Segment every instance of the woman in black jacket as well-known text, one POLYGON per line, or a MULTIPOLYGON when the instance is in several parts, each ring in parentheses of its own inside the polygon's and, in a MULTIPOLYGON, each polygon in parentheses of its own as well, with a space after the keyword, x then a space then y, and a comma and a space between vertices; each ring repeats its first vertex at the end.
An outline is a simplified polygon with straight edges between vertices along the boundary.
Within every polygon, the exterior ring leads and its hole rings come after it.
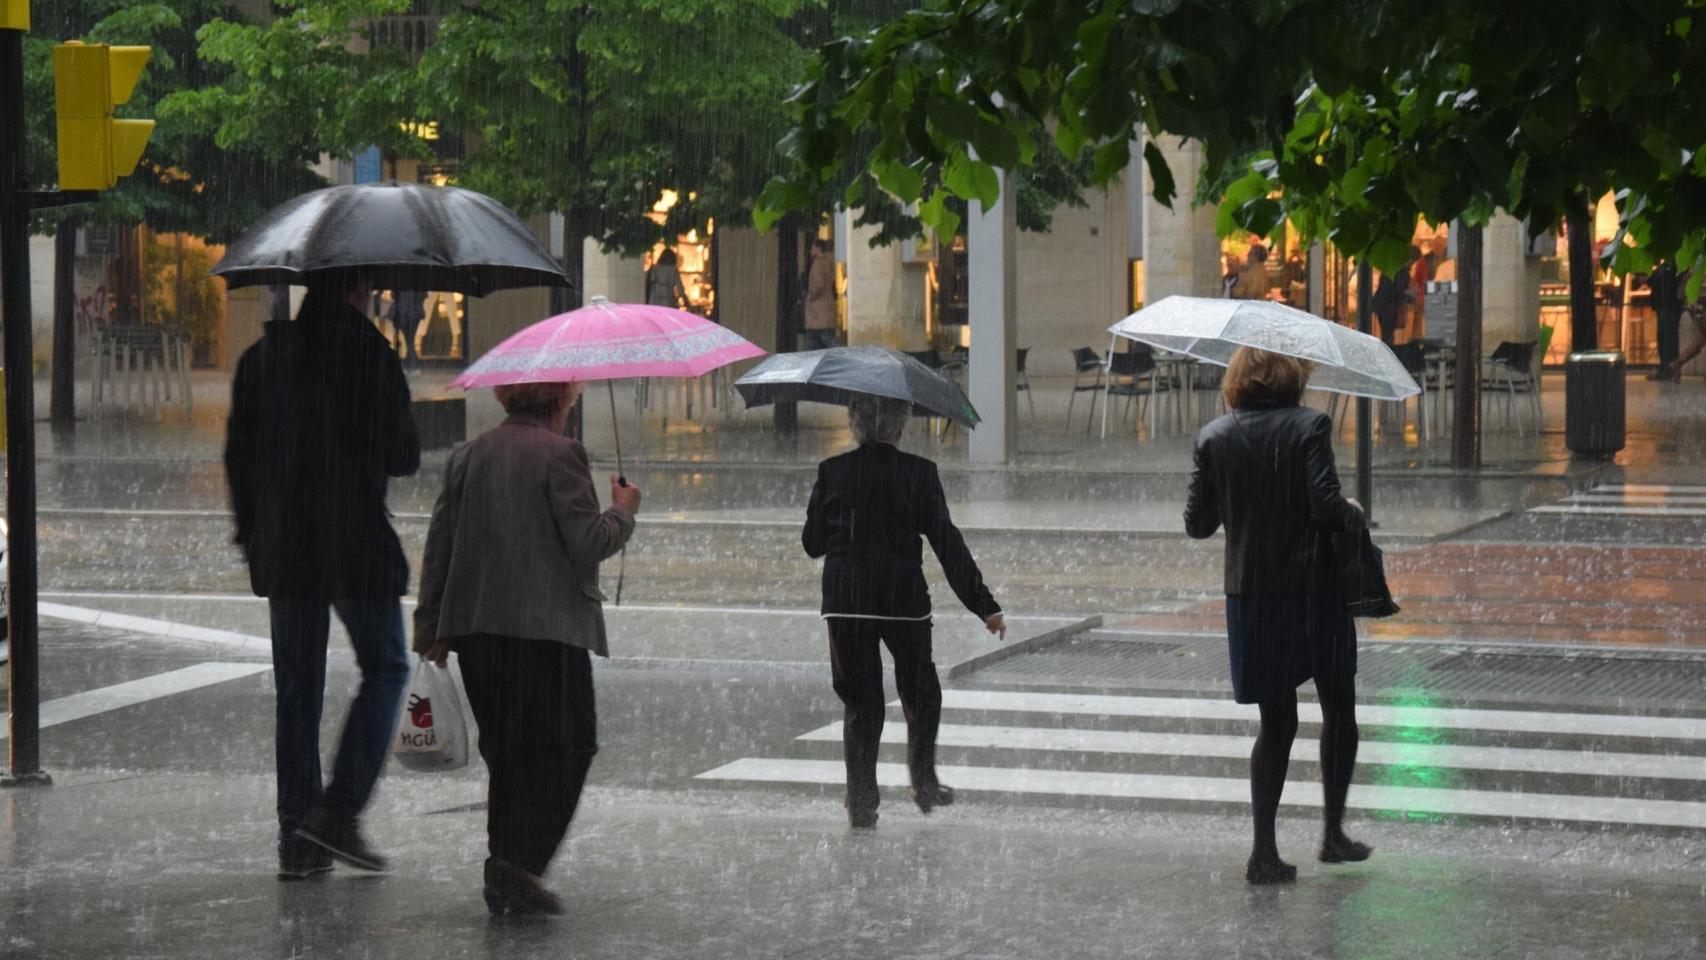
POLYGON ((1255 846, 1246 869, 1248 883, 1293 882, 1297 869, 1280 859, 1275 838, 1275 820, 1298 723, 1296 687, 1313 677, 1324 718, 1320 737, 1325 819, 1320 861, 1330 863, 1366 860, 1372 849, 1345 836, 1342 821, 1358 743, 1355 709, 1356 633, 1341 590, 1332 581, 1321 550, 1331 532, 1358 532, 1366 525, 1359 505, 1341 495, 1331 447, 1332 423, 1325 414, 1299 405, 1309 375, 1301 360, 1245 347, 1234 355, 1224 377, 1223 394, 1230 412, 1207 425, 1198 435, 1185 518, 1188 535, 1203 540, 1226 526, 1224 578, 1232 685, 1237 702, 1258 704, 1262 721, 1250 762, 1255 846))
POLYGON ((922 568, 921 536, 929 541, 958 599, 1004 640, 1005 621, 950 515, 936 467, 931 461, 895 449, 911 412, 906 401, 861 396, 850 405, 849 420, 858 448, 820 463, 801 540, 809 557, 824 558, 822 615, 828 626, 834 689, 845 705, 844 746, 847 775, 847 807, 853 828, 874 828, 879 804, 876 764, 885 710, 879 643, 886 644, 895 662, 896 683, 908 726, 908 762, 913 798, 923 813, 953 803, 953 790, 937 781, 934 759, 942 693, 931 654, 931 608, 922 568))

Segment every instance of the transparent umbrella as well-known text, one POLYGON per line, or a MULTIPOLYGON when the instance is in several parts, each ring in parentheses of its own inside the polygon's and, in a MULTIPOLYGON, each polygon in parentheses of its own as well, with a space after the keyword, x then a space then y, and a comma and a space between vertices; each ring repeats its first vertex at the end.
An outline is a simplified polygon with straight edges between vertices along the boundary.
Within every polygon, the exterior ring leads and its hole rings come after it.
POLYGON ((1225 366, 1239 347, 1246 346, 1305 359, 1314 365, 1309 388, 1381 400, 1401 400, 1420 393, 1421 389, 1389 347, 1378 338, 1274 301, 1170 296, 1132 314, 1110 327, 1108 332, 1164 350, 1225 366))

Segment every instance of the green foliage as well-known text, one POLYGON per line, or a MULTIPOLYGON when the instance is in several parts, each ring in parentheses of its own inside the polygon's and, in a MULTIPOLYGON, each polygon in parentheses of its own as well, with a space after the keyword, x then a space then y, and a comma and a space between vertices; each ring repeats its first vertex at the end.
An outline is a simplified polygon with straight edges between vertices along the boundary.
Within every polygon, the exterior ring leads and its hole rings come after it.
POLYGON ((156 242, 145 259, 149 267, 144 276, 145 296, 149 305, 149 313, 155 317, 172 317, 175 325, 186 331, 198 353, 205 353, 216 345, 217 325, 224 308, 221 286, 208 274, 215 261, 205 248, 189 246, 182 250, 182 275, 179 270, 180 258, 179 249, 172 243, 156 242))
MULTIPOLYGON (((1706 48, 1706 36, 1697 27, 1704 0, 1446 0, 950 0, 821 47, 795 99, 795 122, 784 143, 789 169, 765 187, 756 219, 762 226, 785 210, 819 202, 827 184, 906 166, 919 176, 881 181, 903 202, 944 192, 963 199, 987 197, 989 180, 982 171, 1007 144, 1051 140, 1069 157, 1092 151, 1091 183, 1105 183, 1123 172, 1136 130, 1185 137, 1205 144, 1204 189, 1226 192, 1216 219, 1220 230, 1265 233, 1287 215, 1306 237, 1324 237, 1388 270, 1404 262, 1415 219, 1484 221, 1499 206, 1545 230, 1572 206, 1612 188, 1626 189, 1625 232, 1635 246, 1612 245, 1614 266, 1641 270, 1660 257, 1675 257, 1680 267, 1706 265, 1706 48)), ((1159 201, 1170 204, 1177 189, 1153 142, 1143 152, 1159 201)))
POLYGON ((743 216, 785 123, 783 97, 804 64, 806 53, 789 35, 787 19, 808 5, 800 0, 593 0, 488 0, 477 7, 458 7, 446 17, 419 70, 422 112, 467 135, 470 148, 459 182, 494 196, 524 214, 563 211, 577 235, 594 237, 610 248, 633 252, 715 217, 743 216), (681 198, 661 226, 646 215, 665 189, 677 190, 681 198))
POLYGON ((224 0, 160 0, 140 3, 123 0, 62 0, 51 4, 35 3, 33 31, 26 36, 27 168, 31 181, 44 188, 53 185, 56 171, 51 47, 67 40, 153 46, 153 54, 130 101, 121 110, 121 115, 155 117, 158 123, 141 164, 92 207, 50 210, 38 215, 37 228, 47 233, 62 217, 77 216, 126 224, 147 220, 157 231, 187 231, 216 240, 229 239, 273 204, 318 182, 296 157, 278 158, 244 144, 217 144, 208 131, 213 118, 180 112, 178 105, 231 78, 223 64, 202 56, 197 31, 214 28, 229 11, 224 0))

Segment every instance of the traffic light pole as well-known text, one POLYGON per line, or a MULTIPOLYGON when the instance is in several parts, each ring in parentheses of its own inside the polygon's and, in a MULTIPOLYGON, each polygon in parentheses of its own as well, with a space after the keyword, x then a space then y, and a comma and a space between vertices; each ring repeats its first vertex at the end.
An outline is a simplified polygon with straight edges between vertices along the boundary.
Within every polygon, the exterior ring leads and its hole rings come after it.
POLYGON ((26 189, 22 30, 0 29, 0 307, 3 311, 4 342, 8 540, 10 656, 8 774, 0 779, 0 786, 49 785, 52 779, 41 767, 39 710, 40 706, 37 604, 37 562, 33 354, 28 251, 29 218, 32 204, 26 189))

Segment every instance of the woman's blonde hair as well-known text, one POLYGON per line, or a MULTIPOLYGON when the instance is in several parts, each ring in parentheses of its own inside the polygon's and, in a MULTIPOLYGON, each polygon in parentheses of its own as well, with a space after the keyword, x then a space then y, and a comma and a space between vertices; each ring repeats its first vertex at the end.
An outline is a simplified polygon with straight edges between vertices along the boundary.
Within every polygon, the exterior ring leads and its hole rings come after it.
POLYGON ((565 382, 538 382, 501 385, 494 387, 494 395, 509 415, 529 415, 549 419, 572 403, 573 385, 565 382))
POLYGON ((1231 358, 1222 382, 1222 395, 1229 409, 1296 406, 1300 402, 1309 377, 1309 368, 1306 362, 1294 357, 1249 347, 1240 347, 1231 358))

